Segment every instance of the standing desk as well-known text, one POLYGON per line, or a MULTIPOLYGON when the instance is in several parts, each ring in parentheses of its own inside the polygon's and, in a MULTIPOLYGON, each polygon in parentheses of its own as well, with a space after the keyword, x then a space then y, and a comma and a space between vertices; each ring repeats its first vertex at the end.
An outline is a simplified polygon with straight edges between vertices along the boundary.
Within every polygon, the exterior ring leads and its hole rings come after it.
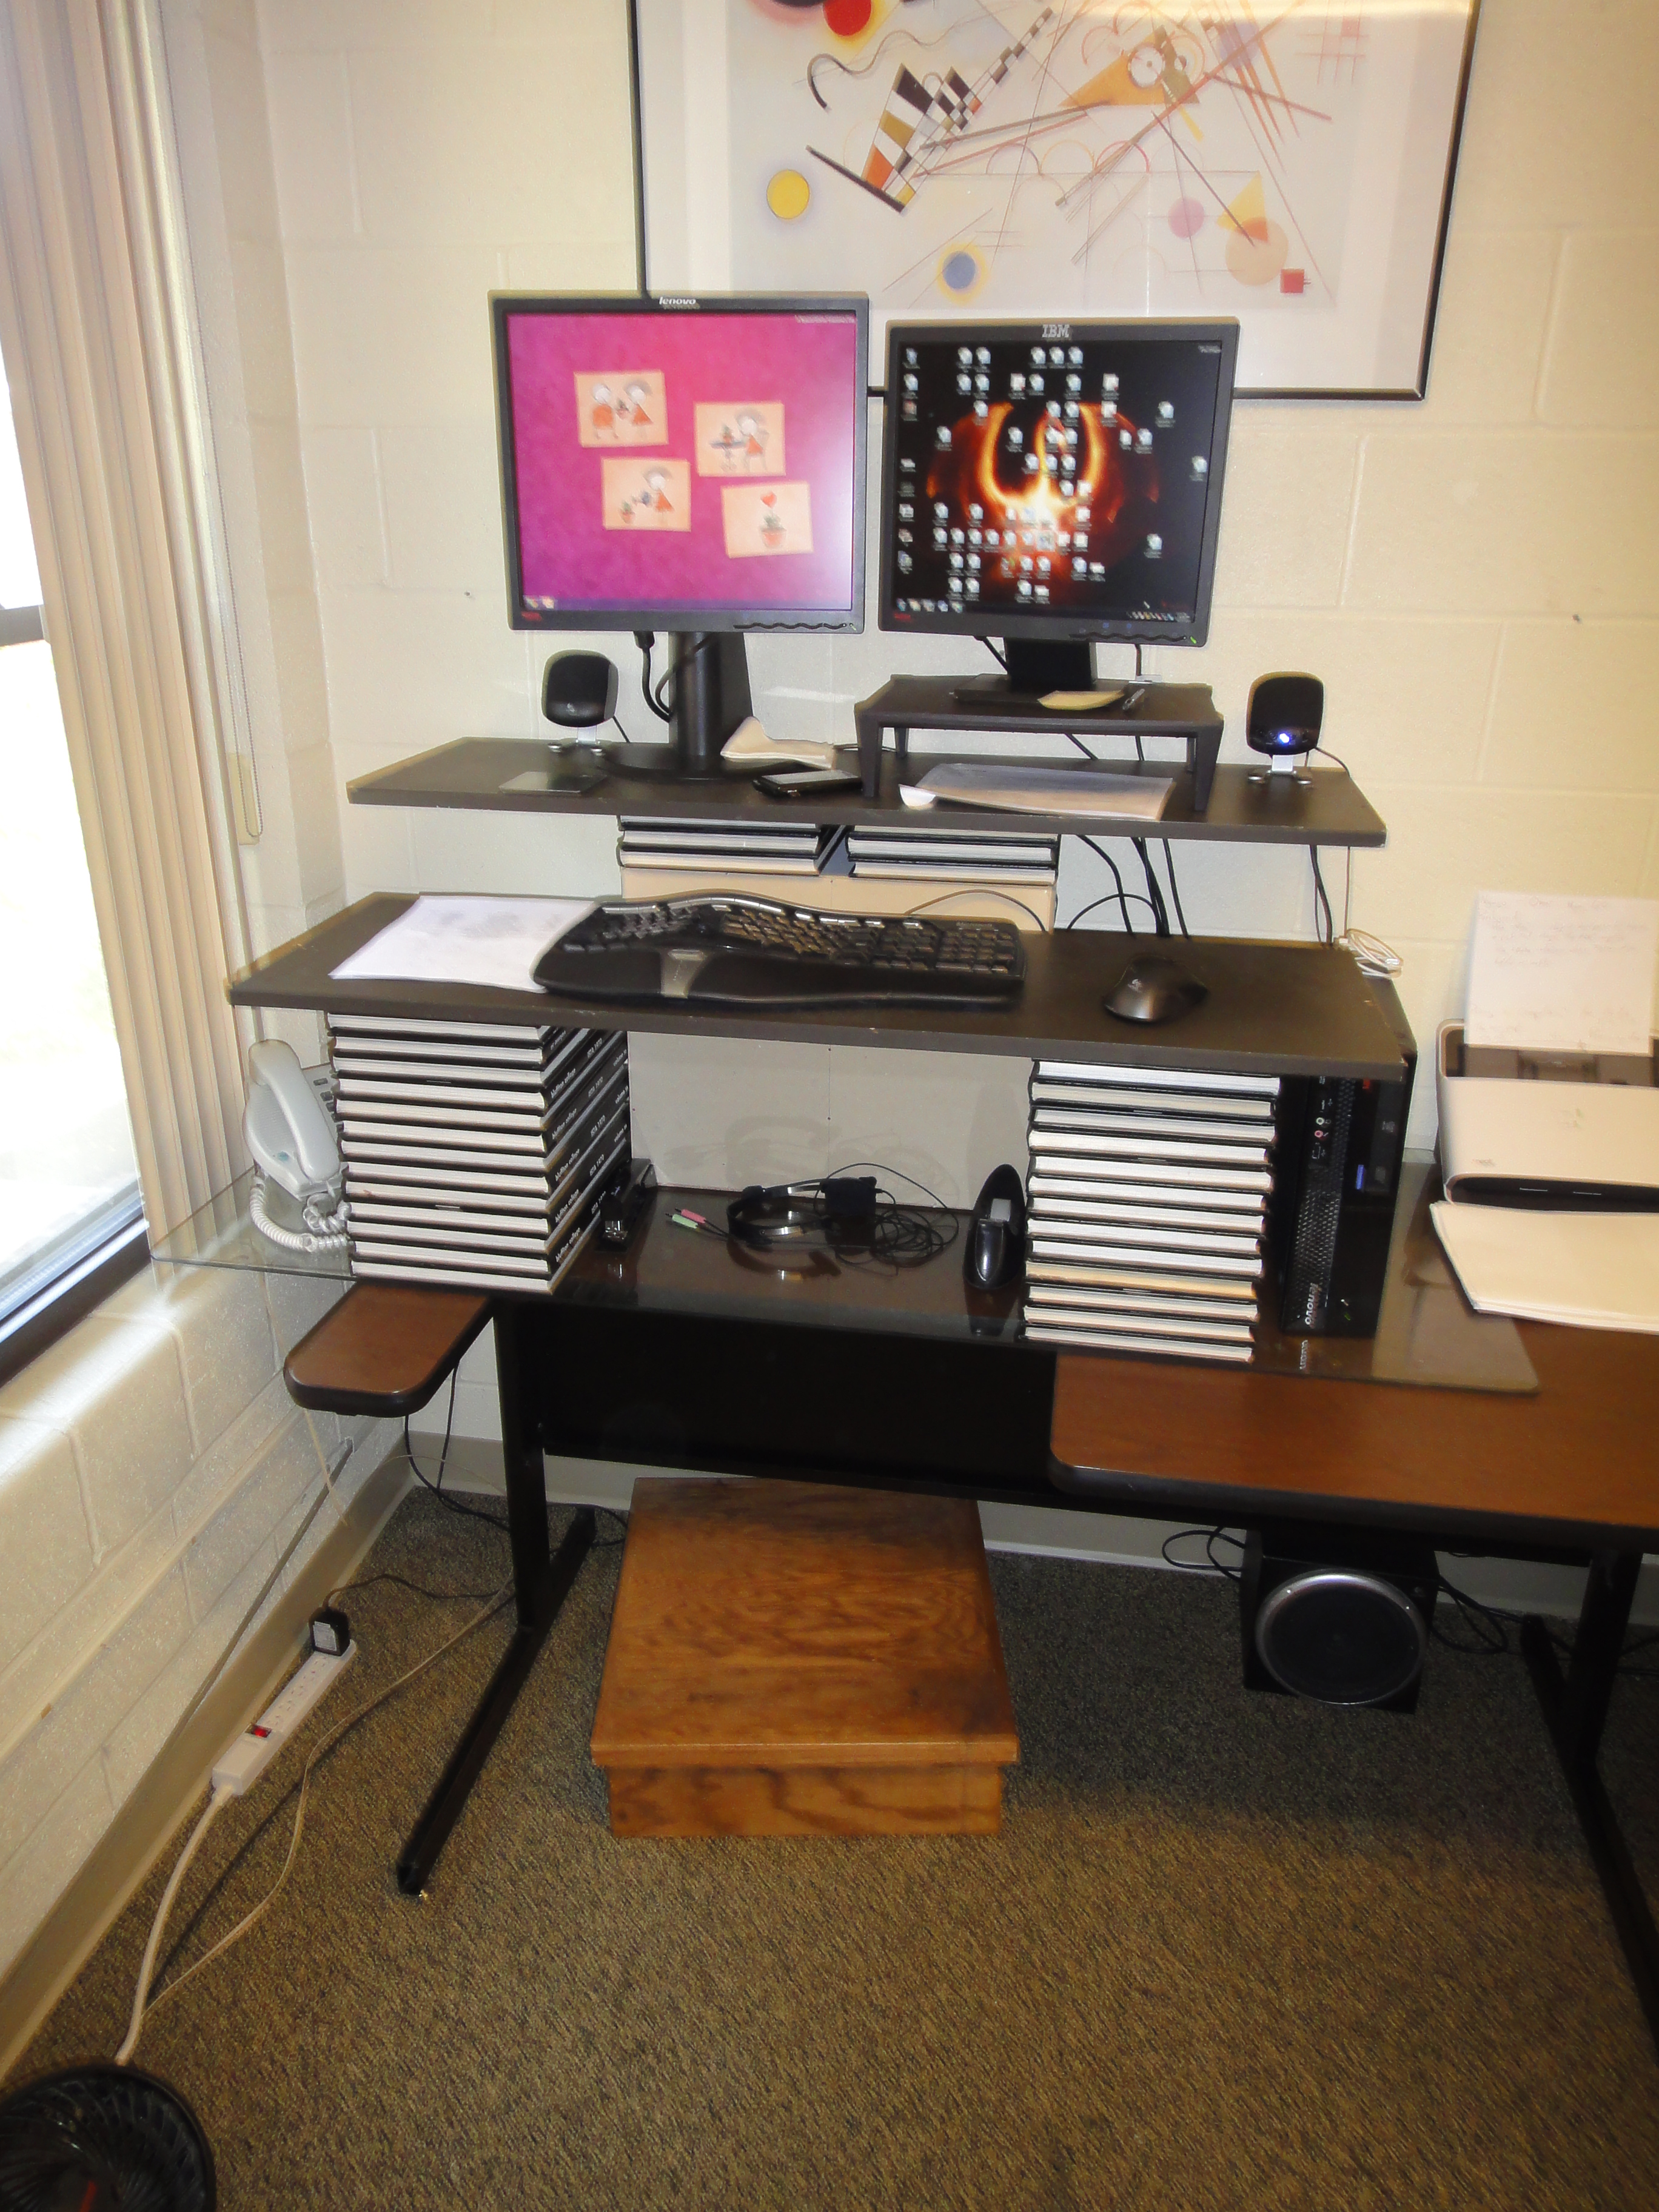
MULTIPOLYGON (((958 1246, 921 1267, 890 1273, 853 1264, 789 1272, 667 1224, 680 1193, 665 1193, 626 1254, 586 1250, 552 1295, 495 1298, 493 1307, 517 1621, 511 1644, 398 1860, 399 1887, 419 1893, 593 1539, 593 1512, 583 1508, 550 1554, 544 1454, 921 1491, 1000 1502, 1238 1524, 1280 1518, 1401 1530, 1499 1555, 1578 1562, 1589 1569, 1577 1638, 1564 1674, 1541 1620, 1524 1624, 1524 1652, 1644 2010, 1659 2039, 1659 1935, 1595 1764, 1643 1553, 1659 1547, 1659 1342, 1645 1336, 1494 1323, 1529 1359, 1537 1387, 1428 1388, 1366 1376, 1363 1347, 1334 1359, 1267 1330, 1255 1368, 1057 1352, 1020 1337, 1017 1288, 987 1293, 963 1282, 958 1246)), ((1400 1073, 1399 1049, 1381 1004, 1347 957, 1313 947, 1191 942, 1182 947, 1213 995, 1188 1022, 1129 1040, 1097 1008, 1122 947, 1064 936, 1033 944, 1028 988, 1016 1009, 942 1014, 894 1008, 755 1016, 574 1006, 533 993, 331 981, 329 970, 409 902, 369 898, 244 971, 231 988, 234 1003, 443 1018, 663 1029, 1158 1064, 1389 1076, 1400 1073)))

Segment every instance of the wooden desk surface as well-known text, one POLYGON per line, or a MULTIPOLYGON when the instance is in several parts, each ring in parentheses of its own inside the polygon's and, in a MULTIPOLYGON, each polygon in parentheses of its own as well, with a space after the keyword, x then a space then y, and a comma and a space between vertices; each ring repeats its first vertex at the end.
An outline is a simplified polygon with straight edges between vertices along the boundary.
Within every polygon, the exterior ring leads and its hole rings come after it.
POLYGON ((1659 1548, 1659 1337, 1521 1323, 1520 1332, 1540 1381, 1535 1396, 1267 1376, 1199 1364, 1064 1354, 1058 1359, 1051 1439, 1059 1484, 1100 1503, 1112 1497, 1142 1512, 1159 1498, 1171 1516, 1284 1516, 1408 1526, 1434 1534, 1571 1547, 1612 1544, 1659 1548))

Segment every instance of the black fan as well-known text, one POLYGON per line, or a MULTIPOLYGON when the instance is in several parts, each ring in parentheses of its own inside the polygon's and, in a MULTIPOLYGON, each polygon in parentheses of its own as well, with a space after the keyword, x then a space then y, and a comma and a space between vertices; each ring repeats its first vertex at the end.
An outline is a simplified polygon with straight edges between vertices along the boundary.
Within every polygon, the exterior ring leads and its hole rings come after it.
POLYGON ((204 2133, 184 2099, 152 2077, 131 2067, 95 2062, 41 2076, 0 2102, 0 2212, 212 2212, 217 2200, 214 2160, 204 2133))

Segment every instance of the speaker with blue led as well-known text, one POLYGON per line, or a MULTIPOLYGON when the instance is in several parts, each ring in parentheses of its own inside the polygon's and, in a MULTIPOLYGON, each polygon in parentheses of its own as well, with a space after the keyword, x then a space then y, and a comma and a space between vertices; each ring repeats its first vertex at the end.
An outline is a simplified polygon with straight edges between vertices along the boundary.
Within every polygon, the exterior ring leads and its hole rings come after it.
POLYGON ((1250 781, 1261 782, 1281 775, 1300 783, 1310 781, 1297 770, 1296 762, 1318 746, 1322 724, 1325 690, 1321 679, 1305 673, 1278 672, 1260 677, 1252 687, 1247 713, 1246 740, 1250 748, 1269 758, 1267 769, 1253 772, 1250 781))

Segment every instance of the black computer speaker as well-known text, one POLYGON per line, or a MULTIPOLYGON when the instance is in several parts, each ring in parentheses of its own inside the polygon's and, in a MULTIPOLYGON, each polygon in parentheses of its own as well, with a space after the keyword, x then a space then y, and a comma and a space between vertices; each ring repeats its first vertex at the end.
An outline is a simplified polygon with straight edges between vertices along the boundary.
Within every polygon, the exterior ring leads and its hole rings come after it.
POLYGON ((1279 1523, 1249 1531, 1247 1539, 1240 1592, 1245 1684, 1254 1689, 1293 1694, 1331 1705, 1408 1711, 1415 1707, 1438 1585, 1437 1563, 1432 1547, 1417 1540, 1279 1523))
POLYGON ((562 726, 586 727, 607 723, 615 712, 618 690, 617 670, 607 657, 595 653, 572 651, 553 655, 545 665, 542 703, 544 717, 562 726))
POLYGON ((1322 721, 1324 688, 1320 678, 1304 673, 1280 672, 1261 676, 1251 688, 1247 714, 1247 742, 1253 750, 1271 756, 1304 756, 1318 744, 1322 721))

